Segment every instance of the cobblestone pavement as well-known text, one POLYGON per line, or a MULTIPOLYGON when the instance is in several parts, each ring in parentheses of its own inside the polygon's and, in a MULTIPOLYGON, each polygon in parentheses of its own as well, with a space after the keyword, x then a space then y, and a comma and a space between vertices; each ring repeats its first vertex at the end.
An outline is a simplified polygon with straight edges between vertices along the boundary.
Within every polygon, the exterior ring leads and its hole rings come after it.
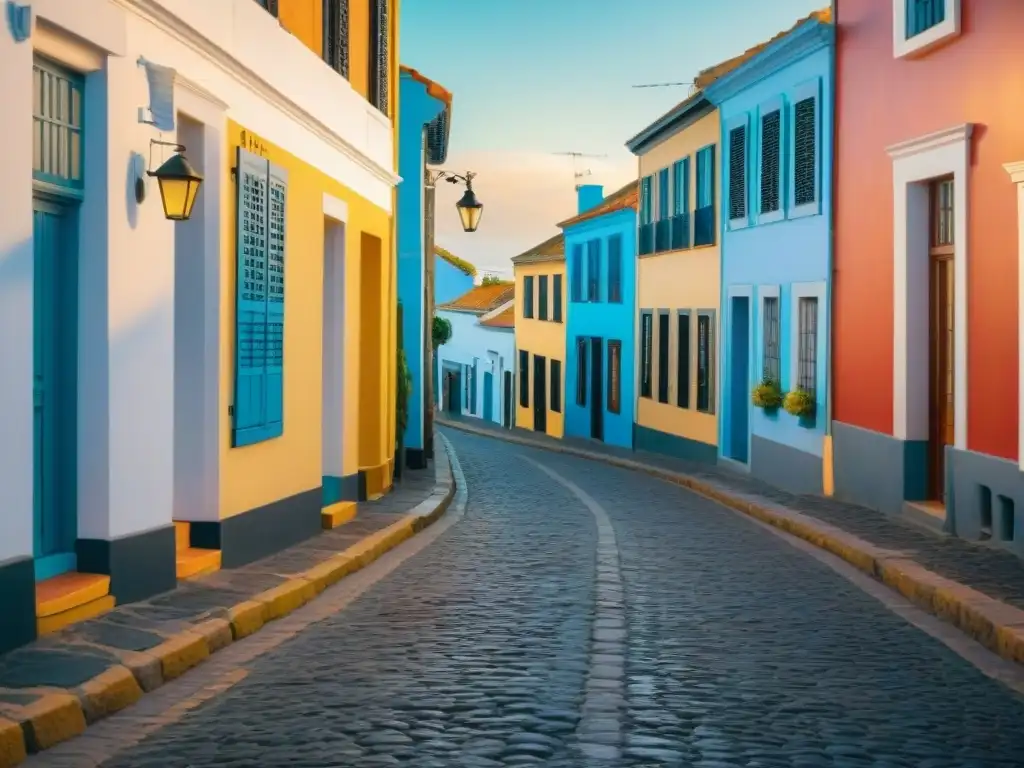
POLYGON ((466 517, 345 609, 254 661, 243 681, 106 764, 110 768, 325 768, 386 766, 492 768, 507 766, 694 766, 698 768, 1008 768, 1024 761, 1024 702, 818 562, 747 520, 685 490, 632 472, 450 431, 470 491, 466 517))

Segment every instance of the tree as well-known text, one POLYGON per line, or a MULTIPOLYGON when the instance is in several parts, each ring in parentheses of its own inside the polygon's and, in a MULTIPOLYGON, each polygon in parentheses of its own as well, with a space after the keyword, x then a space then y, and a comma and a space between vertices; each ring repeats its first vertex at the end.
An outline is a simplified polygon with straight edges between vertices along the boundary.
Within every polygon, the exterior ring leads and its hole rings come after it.
POLYGON ((432 322, 432 345, 435 350, 442 345, 448 343, 452 336, 452 330, 451 323, 446 319, 435 315, 432 322))
POLYGON ((482 280, 482 286, 497 285, 504 284, 504 281, 499 276, 495 275, 486 275, 482 280))

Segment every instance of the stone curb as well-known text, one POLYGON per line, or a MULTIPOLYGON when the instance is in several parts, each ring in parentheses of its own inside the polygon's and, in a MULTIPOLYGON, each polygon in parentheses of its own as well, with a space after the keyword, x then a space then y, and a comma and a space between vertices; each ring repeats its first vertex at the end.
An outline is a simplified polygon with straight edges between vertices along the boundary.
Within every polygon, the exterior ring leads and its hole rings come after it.
POLYGON ((504 434, 434 417, 436 424, 476 435, 597 461, 646 474, 683 487, 804 540, 839 557, 900 594, 919 607, 954 626, 1004 659, 1024 665, 1024 611, 928 570, 903 553, 880 548, 839 528, 757 497, 741 493, 715 483, 632 460, 611 456, 566 445, 552 445, 511 434, 504 434))
POLYGON ((146 693, 198 666, 213 654, 234 642, 257 632, 270 622, 290 614, 348 575, 363 568, 440 518, 448 508, 455 496, 456 486, 448 454, 452 449, 446 443, 443 463, 437 462, 441 476, 430 496, 394 523, 278 586, 258 594, 230 608, 226 618, 211 619, 175 634, 153 649, 132 655, 126 664, 113 666, 74 689, 45 689, 44 695, 25 708, 25 715, 19 722, 0 717, 0 768, 12 768, 33 754, 79 735, 90 725, 135 703, 146 693))

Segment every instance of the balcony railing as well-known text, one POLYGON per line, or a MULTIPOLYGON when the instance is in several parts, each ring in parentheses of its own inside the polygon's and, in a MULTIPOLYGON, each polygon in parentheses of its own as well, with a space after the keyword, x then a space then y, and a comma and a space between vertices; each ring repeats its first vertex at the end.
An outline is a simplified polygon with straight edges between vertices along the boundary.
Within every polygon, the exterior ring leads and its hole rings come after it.
POLYGON ((685 249, 690 247, 690 217, 688 213, 681 213, 671 218, 671 249, 676 250, 685 249))
POLYGON ((638 240, 638 252, 640 256, 648 255, 654 252, 654 223, 644 224, 639 227, 638 240))
POLYGON ((655 252, 664 252, 671 249, 671 224, 670 219, 663 219, 656 222, 655 227, 655 252))
POLYGON ((713 205, 694 210, 694 231, 693 242, 694 246, 711 245, 715 244, 715 210, 713 205))

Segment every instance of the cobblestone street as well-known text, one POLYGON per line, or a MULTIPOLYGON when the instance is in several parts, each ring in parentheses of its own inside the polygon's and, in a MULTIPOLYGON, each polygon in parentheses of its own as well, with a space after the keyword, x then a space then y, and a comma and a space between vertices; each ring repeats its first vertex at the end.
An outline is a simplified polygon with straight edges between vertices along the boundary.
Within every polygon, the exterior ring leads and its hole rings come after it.
POLYGON ((695 766, 699 768, 960 768, 997 768, 1024 765, 1024 701, 818 561, 735 513, 682 489, 633 472, 448 430, 470 493, 463 519, 342 611, 251 662, 245 679, 105 764, 110 768, 309 768, 390 766, 472 768, 511 766, 695 766))

